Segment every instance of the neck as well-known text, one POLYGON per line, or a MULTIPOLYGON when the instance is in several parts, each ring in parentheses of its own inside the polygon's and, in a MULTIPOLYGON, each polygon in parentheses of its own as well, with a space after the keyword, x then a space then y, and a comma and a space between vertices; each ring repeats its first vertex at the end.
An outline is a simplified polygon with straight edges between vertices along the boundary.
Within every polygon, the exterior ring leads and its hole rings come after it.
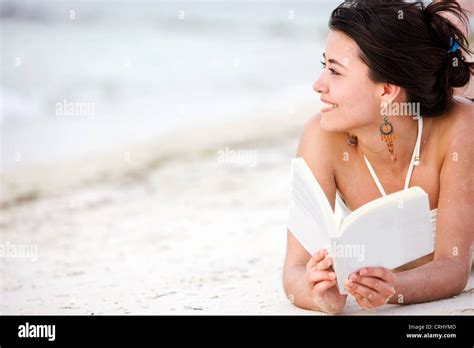
POLYGON ((373 164, 389 167, 393 170, 404 169, 409 163, 413 154, 418 131, 418 120, 408 116, 393 116, 388 118, 393 126, 396 139, 393 143, 395 153, 398 158, 394 161, 391 160, 389 151, 387 145, 380 137, 380 126, 383 121, 381 117, 371 124, 350 131, 350 134, 357 136, 358 144, 358 151, 365 155, 369 161, 373 164))

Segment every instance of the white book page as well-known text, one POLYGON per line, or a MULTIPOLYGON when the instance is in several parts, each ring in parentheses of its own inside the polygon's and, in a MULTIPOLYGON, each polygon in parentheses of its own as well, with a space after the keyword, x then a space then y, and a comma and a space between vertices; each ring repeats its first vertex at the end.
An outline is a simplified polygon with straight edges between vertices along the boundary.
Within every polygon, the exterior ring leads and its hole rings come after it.
POLYGON ((372 208, 354 215, 348 225, 344 220, 342 234, 333 240, 336 250, 333 250, 334 268, 337 274, 338 286, 341 293, 345 293, 344 284, 350 274, 364 267, 383 267, 392 269, 430 253, 434 250, 434 237, 430 214, 428 195, 420 187, 413 187, 407 190, 398 192, 384 197, 385 203, 372 204, 372 208))
POLYGON ((292 159, 291 186, 288 220, 288 228, 305 249, 312 255, 317 251, 323 248, 328 248, 330 245, 329 235, 334 233, 336 229, 334 214, 324 192, 303 158, 292 159))

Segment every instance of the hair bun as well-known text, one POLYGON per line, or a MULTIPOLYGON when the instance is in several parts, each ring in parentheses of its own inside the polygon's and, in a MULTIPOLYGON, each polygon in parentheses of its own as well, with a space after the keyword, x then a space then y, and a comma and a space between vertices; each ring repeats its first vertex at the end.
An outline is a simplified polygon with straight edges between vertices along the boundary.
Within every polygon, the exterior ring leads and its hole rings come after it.
POLYGON ((423 11, 431 29, 435 40, 442 47, 446 49, 446 55, 445 76, 448 83, 451 88, 462 87, 466 85, 469 81, 474 69, 473 64, 466 61, 463 55, 463 51, 469 53, 468 43, 462 29, 468 30, 468 20, 459 4, 455 2, 448 3, 444 2, 432 2, 423 11))
POLYGON ((452 52, 448 52, 448 60, 446 70, 449 84, 453 87, 462 87, 466 85, 469 81, 472 73, 470 63, 466 62, 461 49, 457 49, 456 51, 452 52))

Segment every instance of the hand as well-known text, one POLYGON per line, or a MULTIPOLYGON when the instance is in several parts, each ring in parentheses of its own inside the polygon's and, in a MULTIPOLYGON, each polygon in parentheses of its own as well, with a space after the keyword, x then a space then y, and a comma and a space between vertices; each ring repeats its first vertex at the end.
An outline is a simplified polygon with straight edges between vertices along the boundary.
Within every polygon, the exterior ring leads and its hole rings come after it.
POLYGON ((368 267, 362 269, 355 273, 351 274, 345 284, 345 287, 350 294, 354 296, 357 302, 362 308, 368 309, 372 309, 386 304, 395 293, 396 276, 391 270, 381 267, 368 267))
POLYGON ((336 285, 336 275, 332 268, 332 258, 328 254, 328 253, 325 249, 321 249, 313 255, 306 265, 306 271, 304 275, 304 279, 306 283, 311 289, 314 296, 321 298, 326 291, 332 287, 336 285))

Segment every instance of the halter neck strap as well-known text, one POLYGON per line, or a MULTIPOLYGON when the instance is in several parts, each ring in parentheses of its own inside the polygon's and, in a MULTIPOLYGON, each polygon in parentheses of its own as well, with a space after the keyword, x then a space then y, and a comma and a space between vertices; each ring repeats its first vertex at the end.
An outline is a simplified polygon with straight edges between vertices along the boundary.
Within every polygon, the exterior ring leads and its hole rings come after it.
MULTIPOLYGON (((423 118, 420 116, 418 116, 418 128, 417 137, 414 149, 406 177, 404 187, 405 191, 409 186, 414 166, 419 164, 420 158, 420 154, 421 140, 423 128, 423 118)), ((372 166, 365 155, 363 155, 368 168, 370 173, 374 180, 377 187, 383 196, 387 195, 376 174, 372 166)))

